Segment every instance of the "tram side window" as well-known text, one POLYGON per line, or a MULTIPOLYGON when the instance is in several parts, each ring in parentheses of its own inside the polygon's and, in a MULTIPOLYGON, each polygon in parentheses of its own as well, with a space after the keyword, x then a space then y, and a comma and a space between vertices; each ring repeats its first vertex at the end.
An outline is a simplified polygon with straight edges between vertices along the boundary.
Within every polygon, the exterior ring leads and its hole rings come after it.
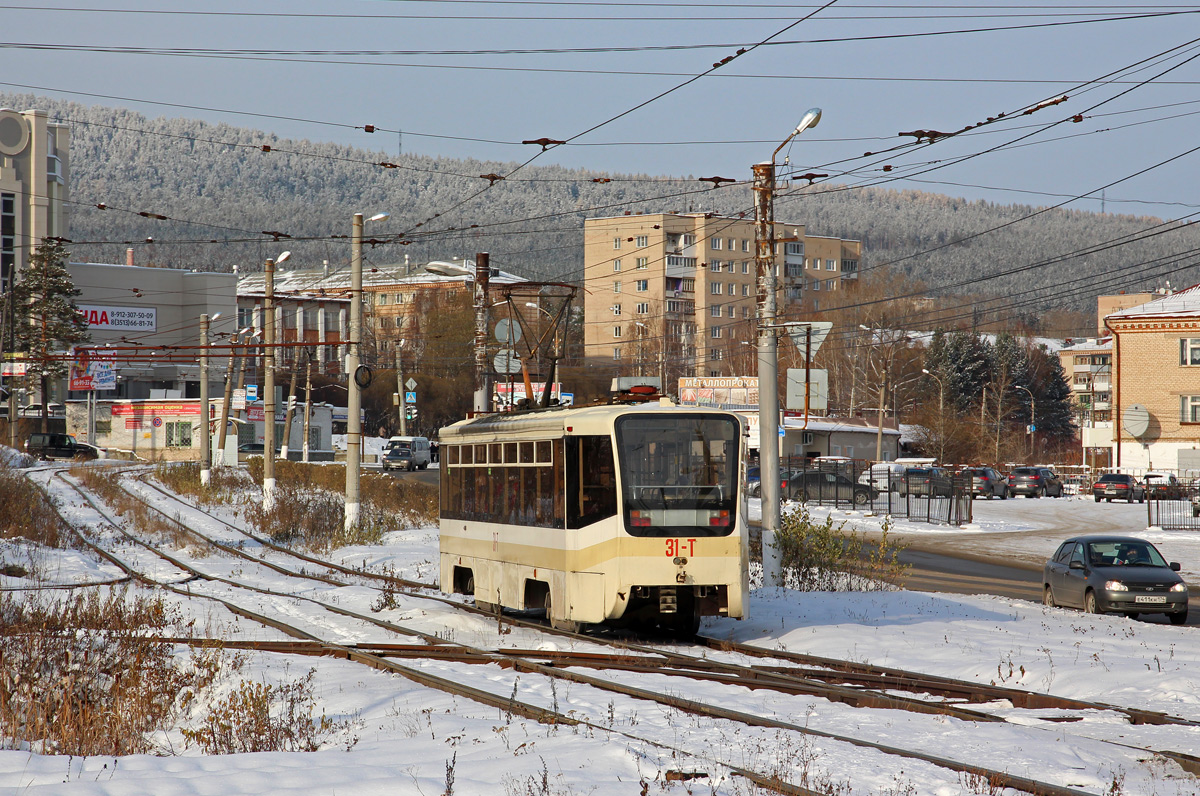
POLYGON ((555 528, 564 528, 563 496, 561 488, 563 465, 562 442, 537 442, 540 456, 533 462, 533 443, 528 443, 529 454, 522 459, 517 444, 442 446, 447 464, 442 486, 441 517, 513 525, 555 528))
POLYGON ((606 436, 580 436, 566 438, 567 478, 567 528, 580 528, 617 514, 617 496, 614 455, 610 438, 606 436))

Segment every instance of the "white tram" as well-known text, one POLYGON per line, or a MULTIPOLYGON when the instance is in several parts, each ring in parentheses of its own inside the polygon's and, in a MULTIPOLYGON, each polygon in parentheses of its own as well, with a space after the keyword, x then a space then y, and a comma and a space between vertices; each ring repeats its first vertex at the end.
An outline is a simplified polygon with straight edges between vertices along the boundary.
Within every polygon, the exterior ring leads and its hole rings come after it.
POLYGON ((684 634, 694 633, 702 615, 747 616, 748 554, 742 468, 744 436, 740 417, 728 412, 678 407, 662 399, 648 404, 562 408, 482 416, 449 426, 440 431, 441 456, 440 576, 443 591, 474 595, 476 604, 484 608, 544 609, 553 626, 572 629, 591 622, 662 627, 684 634))

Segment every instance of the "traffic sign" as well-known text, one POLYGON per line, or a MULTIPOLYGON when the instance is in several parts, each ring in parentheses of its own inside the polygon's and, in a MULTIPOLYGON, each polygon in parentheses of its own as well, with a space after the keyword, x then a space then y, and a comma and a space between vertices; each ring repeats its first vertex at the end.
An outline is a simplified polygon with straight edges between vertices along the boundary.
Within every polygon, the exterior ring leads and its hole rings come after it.
POLYGON ((504 343, 513 343, 518 342, 521 338, 521 330, 518 325, 505 318, 497 322, 495 329, 495 336, 498 341, 504 343))
POLYGON ((250 384, 245 386, 245 392, 246 400, 253 401, 258 400, 258 385, 254 384, 250 384))
POLYGON ((411 404, 415 404, 417 399, 416 398, 416 391, 405 392, 405 399, 406 403, 411 404))
POLYGON ((501 374, 513 374, 521 372, 521 364, 519 355, 514 349, 504 349, 497 354, 493 361, 494 367, 497 372, 501 374))
POLYGON ((405 383, 405 387, 410 391, 416 390, 418 384, 414 379, 410 377, 405 383))

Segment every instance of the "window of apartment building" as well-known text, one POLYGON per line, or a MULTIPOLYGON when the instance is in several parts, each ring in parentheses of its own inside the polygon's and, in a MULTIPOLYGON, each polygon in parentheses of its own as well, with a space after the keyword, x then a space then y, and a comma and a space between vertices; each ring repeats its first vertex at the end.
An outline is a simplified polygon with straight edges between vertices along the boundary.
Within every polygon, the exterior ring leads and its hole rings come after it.
POLYGON ((826 259, 826 271, 837 271, 837 264, 836 260, 832 259, 826 259))
POLYGON ((686 277, 682 279, 682 292, 694 292, 695 286, 695 278, 690 277, 686 277))
POLYGON ((615 258, 613 261, 613 272, 617 272, 621 271, 621 259, 615 258))
POLYGON ((787 277, 794 278, 802 276, 803 270, 803 263, 797 262, 788 262, 785 266, 785 272, 787 277))
POLYGON ((694 234, 688 233, 684 233, 681 238, 683 246, 690 246, 694 245, 696 240, 694 234))
POLYGON ((618 338, 622 337, 622 326, 613 326, 613 337, 618 338))
POLYGON ((819 270, 820 266, 820 262, 819 258, 810 258, 808 262, 808 266, 810 270, 819 270))
POLYGON ((373 293, 367 292, 362 293, 362 303, 367 307, 374 306, 375 300, 374 302, 375 297, 373 293))
POLYGON ((724 357, 724 353, 721 349, 713 348, 709 350, 709 356, 710 360, 717 361, 722 361, 724 357))
POLYGON ((744 298, 749 296, 749 287, 750 287, 749 283, 743 283, 741 287, 741 294, 744 298))
POLYGON ((1180 364, 1188 366, 1193 365, 1200 365, 1200 338, 1180 338, 1180 364))
POLYGON ((622 314, 622 308, 621 304, 613 304, 612 309, 613 315, 618 316, 622 314))
POLYGON ((283 309, 282 313, 283 325, 282 323, 284 329, 296 329, 296 316, 293 308, 288 307, 283 309))
POLYGON ((845 273, 855 273, 858 269, 858 261, 846 259, 842 261, 842 271, 845 273))
POLYGON ((384 293, 377 294, 377 299, 376 303, 380 306, 385 306, 389 303, 388 300, 388 294, 384 293))
POLYGON ((713 339, 719 339, 723 337, 723 327, 715 326, 710 329, 710 337, 713 339))
POLYGON ((839 282, 837 279, 831 279, 826 281, 826 290, 835 290, 838 288, 839 282))
POLYGON ((621 347, 615 347, 612 349, 613 353, 613 360, 621 360, 621 347))
POLYGON ((712 237, 710 243, 711 249, 716 250, 721 250, 722 246, 722 239, 718 237, 712 237))
POLYGON ((818 292, 821 288, 821 284, 819 280, 815 280, 810 283, 811 285, 811 289, 818 292))
POLYGON ((727 317, 732 318, 736 317, 735 312, 736 314, 736 307, 731 304, 727 306, 727 317))
POLYGON ((1090 374, 1084 373, 1077 373, 1074 377, 1074 385, 1081 387, 1089 387, 1091 384, 1091 379, 1090 374))
POLYGON ((237 311, 237 325, 239 329, 250 328, 254 328, 254 309, 249 307, 240 307, 237 311))
POLYGON ((727 284, 727 294, 731 296, 735 295, 736 289, 736 284, 732 282, 727 284))
POLYGON ((622 239, 619 237, 613 237, 613 250, 617 250, 621 249, 622 239))
POLYGON ((722 284, 719 282, 714 282, 710 284, 710 295, 722 295, 723 291, 722 284))
POLYGON ((648 257, 640 257, 636 259, 636 269, 646 269, 648 266, 648 257))
POLYGON ((786 254, 804 256, 804 244, 801 242, 789 242, 786 246, 786 254))
POLYGON ((747 239, 741 239, 741 251, 747 254, 750 250, 750 241, 747 239))
POLYGON ((712 260, 709 264, 709 270, 713 272, 721 272, 721 260, 712 260))
POLYGON ((749 274, 749 261, 742 261, 741 266, 741 274, 749 274))
POLYGON ((390 329, 392 325, 392 319, 389 317, 383 317, 379 319, 379 325, 381 329, 390 329))
POLYGON ((635 245, 638 247, 646 247, 649 245, 648 236, 646 235, 640 235, 636 236, 635 245))
POLYGON ((613 284, 613 293, 621 293, 621 287, 622 283, 619 281, 615 281, 613 284))
POLYGON ((727 250, 734 251, 736 246, 736 240, 730 237, 727 241, 727 250))
POLYGON ((722 309, 721 305, 710 305, 710 316, 718 318, 722 317, 722 309))
POLYGON ((640 292, 644 292, 648 290, 648 280, 637 280, 635 285, 636 291, 640 292))
POLYGON ((339 331, 339 311, 327 310, 325 312, 325 332, 335 332, 339 331))
POLYGON ((1180 406, 1181 410, 1180 423, 1200 423, 1200 395, 1185 395, 1180 397, 1180 406))
POLYGON ((744 319, 750 317, 750 306, 742 306, 742 316, 744 319))
POLYGON ((635 310, 637 314, 647 314, 649 311, 649 304, 645 302, 636 304, 635 310))

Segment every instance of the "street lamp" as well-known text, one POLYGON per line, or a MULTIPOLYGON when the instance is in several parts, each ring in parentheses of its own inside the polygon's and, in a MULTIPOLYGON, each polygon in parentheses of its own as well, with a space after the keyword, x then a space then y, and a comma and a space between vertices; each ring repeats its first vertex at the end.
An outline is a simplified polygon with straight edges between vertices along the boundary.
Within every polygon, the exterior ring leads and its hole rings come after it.
POLYGON ((775 156, 795 137, 806 129, 818 125, 822 110, 814 108, 807 111, 795 129, 773 152, 770 160, 753 166, 754 179, 757 315, 759 342, 758 370, 759 392, 759 440, 761 483, 763 565, 765 586, 777 586, 782 584, 781 560, 775 542, 780 523, 779 445, 778 346, 776 323, 776 280, 773 204, 775 185, 775 156))
MULTIPOLYGON (((358 524, 360 515, 361 413, 361 390, 363 385, 359 385, 360 353, 359 349, 362 333, 362 241, 364 220, 362 213, 355 213, 352 218, 351 289, 350 335, 346 360, 348 379, 346 487, 344 529, 350 531, 358 524)), ((386 213, 380 213, 370 217, 369 221, 383 220, 390 216, 386 213)))
POLYGON ((1017 389, 1023 390, 1030 396, 1031 408, 1030 406, 1031 413, 1029 429, 1031 458, 1036 462, 1036 412, 1034 395, 1030 389, 1021 385, 1012 385, 1017 389))
POLYGON ((275 350, 276 338, 274 296, 274 270, 276 264, 281 264, 291 257, 290 251, 285 251, 275 260, 267 259, 265 264, 264 319, 264 440, 263 491, 263 507, 266 512, 272 511, 275 505, 275 427, 274 423, 276 407, 275 396, 275 350))
POLYGON ((922 373, 931 377, 939 384, 939 423, 940 427, 939 434, 939 463, 944 460, 945 427, 944 408, 944 384, 941 378, 934 374, 926 368, 922 368, 922 373))

